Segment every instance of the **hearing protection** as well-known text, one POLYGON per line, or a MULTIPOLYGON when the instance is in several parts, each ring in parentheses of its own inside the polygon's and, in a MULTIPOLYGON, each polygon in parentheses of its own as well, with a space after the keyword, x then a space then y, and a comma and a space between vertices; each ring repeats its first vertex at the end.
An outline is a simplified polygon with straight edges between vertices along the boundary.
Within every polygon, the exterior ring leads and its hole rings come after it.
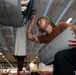
POLYGON ((49 16, 47 16, 48 19, 52 21, 52 18, 49 16))
POLYGON ((52 18, 49 16, 45 17, 50 21, 51 21, 51 26, 55 26, 56 25, 52 22, 52 18))

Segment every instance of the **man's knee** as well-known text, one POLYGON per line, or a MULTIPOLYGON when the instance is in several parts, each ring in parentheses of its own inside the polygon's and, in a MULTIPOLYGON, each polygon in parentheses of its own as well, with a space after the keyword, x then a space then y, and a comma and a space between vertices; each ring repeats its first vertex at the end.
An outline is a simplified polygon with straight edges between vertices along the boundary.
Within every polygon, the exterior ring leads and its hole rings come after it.
POLYGON ((63 51, 60 51, 55 54, 55 59, 59 60, 63 58, 65 58, 66 53, 64 49, 63 51))

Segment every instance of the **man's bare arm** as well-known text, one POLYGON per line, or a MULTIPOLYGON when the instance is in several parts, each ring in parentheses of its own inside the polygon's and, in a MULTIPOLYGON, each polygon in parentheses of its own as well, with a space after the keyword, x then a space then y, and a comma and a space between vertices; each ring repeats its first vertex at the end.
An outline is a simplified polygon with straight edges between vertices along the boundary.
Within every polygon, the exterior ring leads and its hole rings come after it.
POLYGON ((32 21, 31 19, 28 25, 27 32, 27 38, 32 41, 39 43, 40 42, 37 37, 33 32, 34 25, 35 17, 34 15, 32 21))

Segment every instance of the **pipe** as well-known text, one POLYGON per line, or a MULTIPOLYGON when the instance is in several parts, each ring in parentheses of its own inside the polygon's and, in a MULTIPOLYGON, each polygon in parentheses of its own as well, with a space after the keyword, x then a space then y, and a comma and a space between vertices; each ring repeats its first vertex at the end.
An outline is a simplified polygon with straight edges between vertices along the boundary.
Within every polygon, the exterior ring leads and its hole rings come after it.
POLYGON ((50 8, 50 7, 54 0, 49 0, 49 1, 46 8, 44 15, 45 16, 46 16, 50 8))
POLYGON ((75 0, 71 0, 63 11, 63 12, 60 16, 58 20, 57 20, 55 24, 57 24, 62 18, 68 10, 74 1, 75 0))

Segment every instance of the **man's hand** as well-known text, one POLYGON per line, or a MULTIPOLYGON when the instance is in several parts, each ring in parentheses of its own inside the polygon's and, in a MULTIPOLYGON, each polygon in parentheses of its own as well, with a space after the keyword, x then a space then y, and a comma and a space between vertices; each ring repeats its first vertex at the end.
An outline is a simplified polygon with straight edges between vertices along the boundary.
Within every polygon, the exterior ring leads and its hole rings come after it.
POLYGON ((36 18, 35 15, 32 15, 30 19, 31 22, 36 20, 34 19, 36 18))
POLYGON ((35 20, 35 15, 32 15, 31 18, 31 20, 35 20))
MULTIPOLYGON (((28 23, 29 27, 32 27, 33 30, 33 28, 35 24, 34 25, 35 21, 35 17, 36 19, 35 15, 32 15, 29 21, 29 25, 28 23)), ((28 29, 29 29, 29 28, 28 27, 28 29)))
POLYGON ((72 46, 70 47, 75 48, 76 46, 76 39, 71 39, 67 41, 71 42, 70 43, 69 46, 72 46))

